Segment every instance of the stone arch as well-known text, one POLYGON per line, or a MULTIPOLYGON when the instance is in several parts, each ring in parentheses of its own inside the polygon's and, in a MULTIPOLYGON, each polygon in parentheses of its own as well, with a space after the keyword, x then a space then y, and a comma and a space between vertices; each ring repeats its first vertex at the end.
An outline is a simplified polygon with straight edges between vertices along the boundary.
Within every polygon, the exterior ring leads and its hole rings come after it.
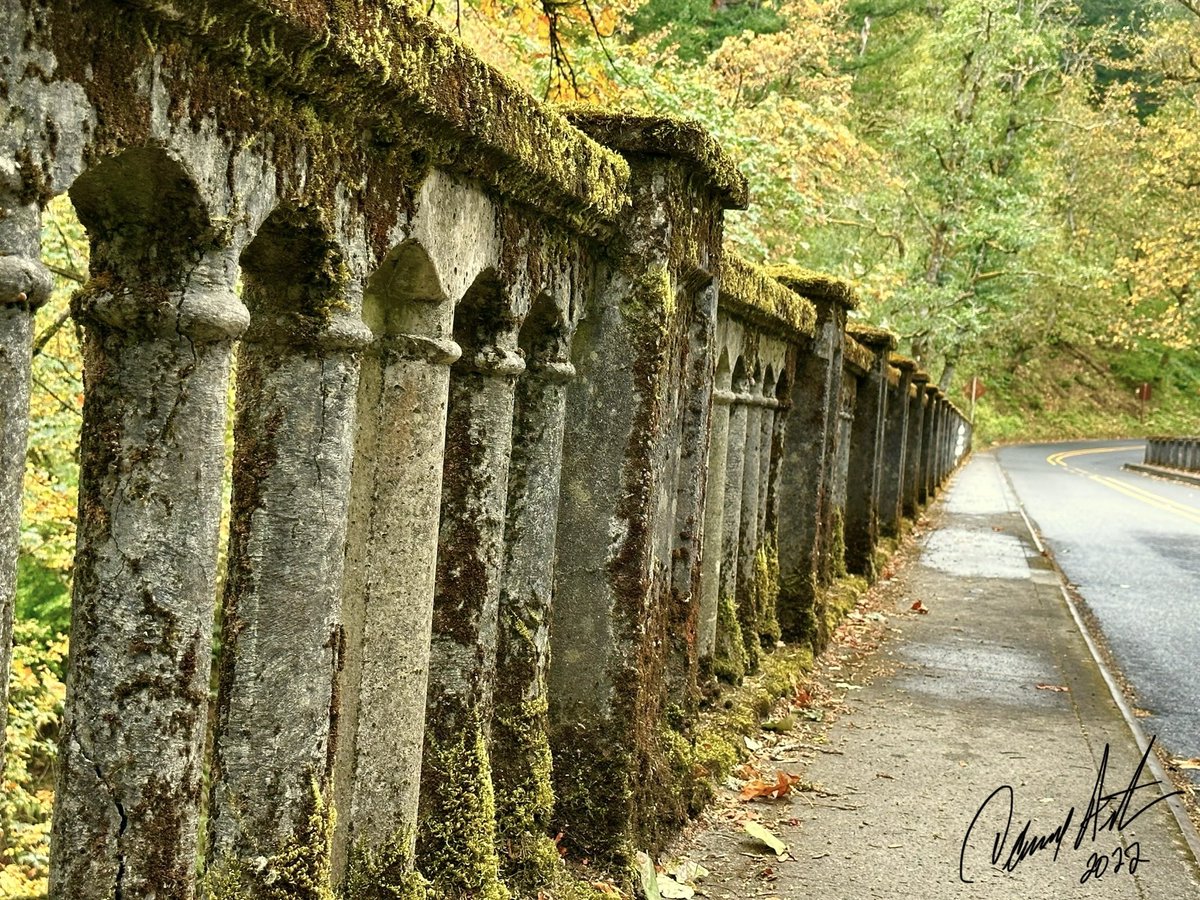
POLYGON ((368 280, 364 296, 363 319, 376 335, 414 334, 434 338, 449 336, 448 299, 435 263, 427 251, 417 240, 409 239, 396 246, 388 253, 368 280))
POLYGON ((140 279, 178 278, 186 263, 213 245, 217 236, 197 182, 179 160, 160 147, 138 147, 105 159, 83 171, 67 191, 92 244, 92 272, 113 270, 127 277, 136 274, 140 279))
POLYGON ((567 315, 548 293, 543 292, 536 295, 522 323, 518 336, 518 347, 528 369, 541 368, 552 362, 563 363, 569 359, 569 342, 570 334, 567 315))

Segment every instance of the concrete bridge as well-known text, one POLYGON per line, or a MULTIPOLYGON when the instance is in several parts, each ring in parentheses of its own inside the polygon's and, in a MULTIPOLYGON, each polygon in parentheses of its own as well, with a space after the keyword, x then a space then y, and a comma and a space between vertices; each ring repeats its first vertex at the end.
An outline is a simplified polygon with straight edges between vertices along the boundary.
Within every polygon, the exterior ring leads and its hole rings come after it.
POLYGON ((825 590, 844 571, 872 577, 877 545, 934 494, 971 445, 966 420, 884 331, 849 323, 858 298, 847 282, 800 269, 760 269, 722 243, 723 211, 747 206, 746 182, 712 138, 690 122, 553 109, 520 92, 424 18, 391 1, 4 0, 0 8, 0 401, 0 684, 7 671, 29 394, 32 315, 51 289, 38 249, 41 209, 67 191, 92 243, 90 279, 72 301, 85 335, 86 378, 69 675, 53 830, 50 895, 59 900, 218 897, 421 897, 500 897, 536 893, 558 863, 554 834, 574 857, 619 866, 635 846, 657 846, 702 798, 706 769, 693 730, 700 706, 789 646, 820 646, 838 618, 825 590), (226 399, 236 349, 233 496, 224 595, 217 601, 226 399))

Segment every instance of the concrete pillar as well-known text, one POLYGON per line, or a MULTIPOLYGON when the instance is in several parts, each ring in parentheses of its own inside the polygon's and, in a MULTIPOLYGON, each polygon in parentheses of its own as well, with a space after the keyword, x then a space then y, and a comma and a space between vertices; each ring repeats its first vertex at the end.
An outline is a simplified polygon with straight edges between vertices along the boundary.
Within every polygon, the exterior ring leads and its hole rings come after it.
POLYGON ((758 365, 741 399, 740 412, 745 418, 745 435, 742 456, 742 478, 739 500, 736 596, 739 620, 746 651, 749 672, 757 671, 761 654, 758 600, 756 588, 756 557, 759 545, 759 486, 763 409, 761 402, 763 371, 758 365))
POLYGON ((921 501, 921 461, 923 446, 926 407, 925 402, 925 388, 929 378, 928 374, 914 369, 911 379, 911 384, 907 401, 909 409, 908 416, 903 495, 903 514, 915 520, 919 513, 921 501))
POLYGON ((298 227, 284 216, 271 217, 243 255, 244 292, 252 320, 238 358, 233 491, 228 570, 222 609, 222 648, 213 754, 208 853, 210 879, 254 897, 267 897, 278 885, 298 882, 298 866, 311 881, 328 889, 331 789, 339 705, 337 685, 344 648, 341 595, 359 368, 358 354, 372 336, 335 286, 324 287, 317 267, 339 254, 313 224, 298 227))
POLYGON ((879 510, 882 477, 881 464, 887 414, 887 382, 888 352, 895 343, 892 335, 878 336, 859 333, 856 338, 873 352, 875 361, 860 382, 855 403, 850 440, 845 520, 846 565, 849 572, 874 578, 874 552, 879 536, 879 510))
POLYGON ((681 293, 681 302, 697 306, 683 349, 680 408, 678 418, 677 454, 673 495, 674 527, 671 532, 671 588, 668 611, 667 638, 670 650, 667 672, 669 702, 690 717, 699 709, 699 668, 698 635, 700 611, 708 455, 713 412, 714 331, 716 322, 717 290, 715 284, 709 283, 689 296, 686 290, 681 293))
POLYGON ((553 811, 546 679, 550 656, 550 629, 563 436, 568 385, 575 373, 569 354, 569 331, 565 315, 543 295, 523 322, 519 343, 528 368, 517 382, 514 407, 512 451, 509 467, 505 533, 505 554, 500 596, 495 705, 491 738, 492 779, 497 803, 497 843, 500 848, 502 873, 511 884, 533 891, 545 875, 545 860, 558 858, 550 838, 553 811))
POLYGON ((35 311, 48 299, 53 286, 52 276, 39 260, 40 213, 36 204, 24 204, 5 194, 0 200, 0 781, 4 771, 5 730, 12 636, 13 608, 21 517, 23 480, 29 419, 31 357, 35 311))
POLYGON ((845 526, 855 411, 860 385, 866 374, 867 370, 847 364, 844 373, 838 407, 838 419, 832 463, 830 498, 831 511, 827 518, 829 535, 824 538, 827 551, 822 558, 824 569, 819 575, 823 585, 846 575, 845 526))
POLYGON ((810 282, 786 267, 769 271, 786 286, 812 300, 817 311, 816 336, 811 345, 798 350, 794 380, 791 384, 786 432, 782 436, 777 487, 780 592, 777 611, 784 640, 808 641, 816 635, 814 601, 818 584, 828 575, 828 548, 823 536, 832 517, 831 491, 832 465, 843 373, 843 340, 847 309, 855 304, 850 291, 828 294, 813 290, 810 282))
POLYGON ((417 881, 412 871, 418 809, 445 438, 449 367, 462 356, 460 347, 449 338, 451 309, 429 257, 416 242, 406 242, 390 252, 368 282, 362 315, 376 337, 364 355, 358 393, 358 425, 352 483, 343 608, 346 648, 340 694, 339 745, 335 775, 335 801, 339 811, 333 855, 335 874, 344 871, 346 884, 387 884, 397 891, 417 881))
POLYGON ((778 580, 778 560, 775 516, 769 516, 769 504, 774 500, 775 492, 772 480, 777 473, 777 451, 775 444, 779 402, 776 396, 778 373, 769 370, 762 384, 761 398, 759 454, 757 513, 757 539, 754 582, 756 594, 757 630, 763 648, 772 649, 781 637, 776 608, 777 598, 775 592, 778 580))
POLYGON ((909 419, 909 391, 916 364, 906 359, 893 358, 894 367, 888 375, 887 415, 883 451, 883 473, 880 496, 880 528, 883 535, 894 537, 899 536, 901 529, 907 458, 909 419))
POLYGON ((719 675, 737 681, 757 664, 757 653, 751 658, 745 628, 746 617, 739 602, 740 573, 739 569, 742 546, 743 491, 745 486, 746 452, 749 408, 747 404, 753 384, 752 376, 746 371, 746 359, 738 359, 732 379, 733 400, 730 406, 727 443, 719 592, 719 603, 726 606, 726 615, 719 619, 716 642, 719 675))
POLYGON ((702 559, 701 592, 698 631, 698 650, 701 672, 714 672, 714 654, 716 645, 723 549, 724 502, 730 423, 730 409, 734 396, 731 389, 732 374, 728 357, 722 356, 715 375, 711 419, 711 436, 707 465, 707 480, 705 493, 704 538, 702 559))
POLYGON ((495 799, 491 783, 489 746, 495 681, 509 462, 512 444, 515 380, 525 369, 504 290, 487 272, 478 279, 455 309, 454 336, 464 353, 451 369, 447 418, 435 596, 417 844, 417 863, 438 897, 493 897, 499 893, 499 862, 495 841, 495 799))
POLYGON ((77 179, 70 194, 92 241, 91 280, 73 299, 74 315, 85 328, 84 361, 87 380, 81 433, 78 540, 73 583, 71 645, 52 831, 49 895, 56 900, 112 900, 123 897, 193 898, 215 597, 228 377, 232 344, 248 324, 248 313, 234 293, 236 256, 214 244, 208 214, 188 174, 162 150, 144 148, 104 161, 77 179), (154 235, 154 240, 127 240, 128 235, 154 235))
POLYGON ((920 491, 920 502, 925 505, 933 500, 936 489, 935 470, 936 460, 936 443, 938 435, 938 422, 939 416, 938 399, 939 389, 931 383, 926 385, 924 398, 925 410, 923 425, 920 491))

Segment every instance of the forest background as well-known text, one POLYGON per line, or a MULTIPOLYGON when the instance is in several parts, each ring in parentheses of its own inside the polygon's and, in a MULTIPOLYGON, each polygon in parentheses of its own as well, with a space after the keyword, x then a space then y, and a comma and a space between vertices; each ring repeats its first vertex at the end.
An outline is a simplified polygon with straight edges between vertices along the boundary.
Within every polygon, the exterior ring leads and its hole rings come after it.
MULTIPOLYGON (((508 76, 550 102, 601 103, 607 108, 694 117, 707 126, 750 178, 752 206, 727 216, 728 237, 751 259, 822 269, 851 279, 865 296, 860 315, 901 335, 901 350, 917 358, 964 409, 969 405, 964 386, 977 377, 987 389, 977 407, 977 441, 1196 432, 1200 407, 1200 0, 456 0, 421 6, 508 76), (1152 400, 1143 408, 1135 392, 1150 384, 1152 400)), ((0 898, 44 897, 57 725, 63 696, 83 383, 78 334, 68 315, 69 297, 87 273, 87 238, 64 196, 47 211, 42 253, 59 280, 52 301, 39 312, 9 709, 7 766, 0 789, 0 898)))

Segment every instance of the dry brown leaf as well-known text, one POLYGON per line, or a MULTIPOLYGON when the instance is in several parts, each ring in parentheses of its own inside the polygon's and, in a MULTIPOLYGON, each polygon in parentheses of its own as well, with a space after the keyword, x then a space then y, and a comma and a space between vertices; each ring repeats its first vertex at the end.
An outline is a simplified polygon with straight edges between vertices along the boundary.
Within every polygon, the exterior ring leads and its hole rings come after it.
POLYGON ((929 609, 924 605, 922 601, 918 600, 911 605, 910 610, 923 614, 929 613, 929 609))
POLYGON ((739 799, 743 801, 750 801, 758 799, 775 800, 787 795, 791 790, 792 786, 801 781, 800 776, 790 774, 783 771, 778 771, 774 782, 757 779, 748 782, 739 793, 739 799))
POLYGON ((1035 685, 1036 689, 1057 692, 1069 692, 1069 687, 1061 685, 1056 685, 1041 683, 1035 685))
POLYGON ((1194 757, 1189 759, 1177 758, 1172 761, 1174 765, 1181 769, 1186 769, 1193 770, 1200 769, 1200 757, 1194 757))

